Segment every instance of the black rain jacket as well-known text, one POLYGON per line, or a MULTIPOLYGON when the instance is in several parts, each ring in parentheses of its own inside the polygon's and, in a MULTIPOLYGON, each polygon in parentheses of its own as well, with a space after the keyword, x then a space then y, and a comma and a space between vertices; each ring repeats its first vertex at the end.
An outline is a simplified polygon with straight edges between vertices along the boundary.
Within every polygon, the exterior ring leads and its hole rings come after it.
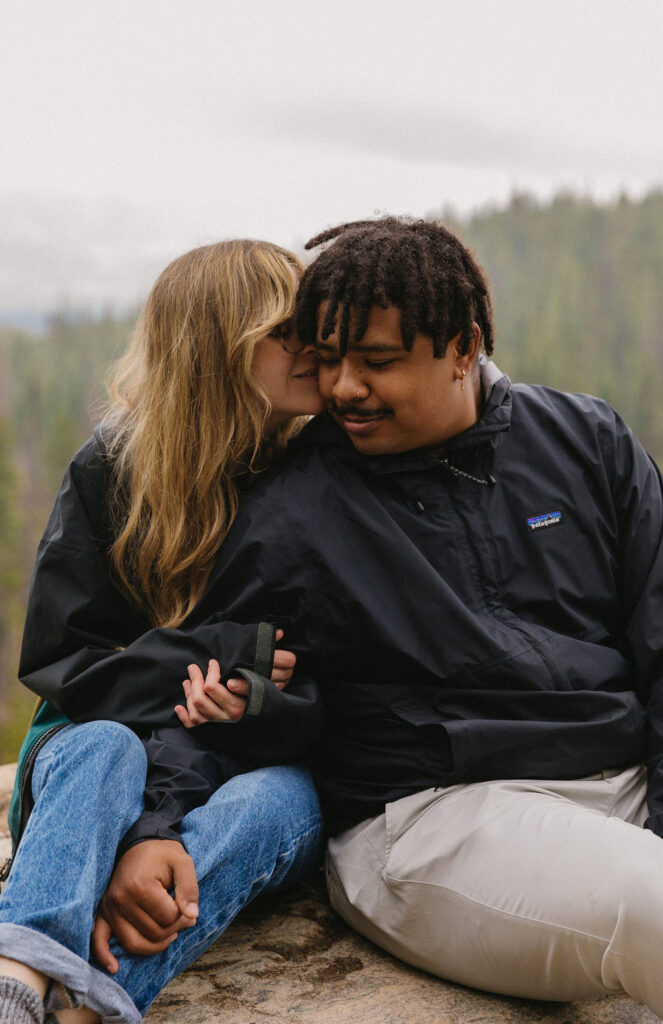
POLYGON ((227 619, 267 619, 282 625, 301 669, 318 682, 328 719, 324 740, 316 749, 316 776, 332 833, 381 811, 387 802, 432 786, 500 778, 578 778, 645 759, 649 772, 649 827, 663 836, 663 505, 659 472, 630 430, 606 403, 587 395, 567 395, 538 386, 514 385, 489 362, 481 367, 485 406, 479 421, 440 450, 362 457, 327 415, 312 421, 294 445, 289 463, 258 482, 244 498, 237 522, 224 544, 198 615, 222 608, 227 619))
MULTIPOLYGON (((577 778, 645 759, 649 772, 649 827, 663 836, 663 579, 661 478, 655 466, 618 415, 602 400, 525 385, 514 385, 490 363, 481 369, 485 404, 480 420, 439 450, 369 458, 360 455, 328 416, 313 421, 295 442, 285 464, 264 475, 243 497, 239 515, 219 554, 207 592, 186 626, 193 631, 208 621, 269 622, 285 628, 288 646, 299 654, 293 687, 301 674, 318 682, 329 721, 322 741, 316 745, 316 775, 332 833, 381 811, 387 802, 431 786, 498 778, 577 778)), ((171 798, 185 806, 190 797, 171 772, 171 798)), ((201 775, 196 800, 213 790, 201 775)), ((209 750, 217 726, 205 726, 209 750)))
POLYGON ((114 584, 107 555, 113 536, 108 510, 112 471, 101 434, 97 431, 71 461, 38 550, 30 590, 19 669, 20 680, 43 699, 21 751, 10 817, 14 842, 18 841, 32 809, 30 781, 32 765, 41 746, 61 725, 107 719, 127 725, 143 739, 149 761, 144 814, 123 839, 119 853, 145 838, 179 839, 180 818, 191 808, 205 802, 211 792, 231 776, 249 768, 298 760, 321 732, 323 715, 315 684, 301 671, 284 692, 271 683, 275 627, 268 622, 224 621, 217 610, 175 628, 154 628, 114 584), (225 678, 241 675, 250 682, 244 718, 185 731, 174 713, 174 704, 183 702, 182 683, 190 663, 197 663, 205 672, 210 657, 219 660, 225 678))

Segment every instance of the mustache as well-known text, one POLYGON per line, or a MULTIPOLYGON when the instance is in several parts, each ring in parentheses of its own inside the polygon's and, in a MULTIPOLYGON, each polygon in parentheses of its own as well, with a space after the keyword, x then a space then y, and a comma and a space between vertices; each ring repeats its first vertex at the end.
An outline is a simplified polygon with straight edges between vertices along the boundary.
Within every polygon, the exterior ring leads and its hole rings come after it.
POLYGON ((392 410, 388 407, 380 407, 373 409, 368 409, 351 405, 339 405, 331 401, 329 407, 329 411, 334 415, 341 417, 349 416, 356 419, 369 419, 373 418, 377 415, 392 415, 392 410))

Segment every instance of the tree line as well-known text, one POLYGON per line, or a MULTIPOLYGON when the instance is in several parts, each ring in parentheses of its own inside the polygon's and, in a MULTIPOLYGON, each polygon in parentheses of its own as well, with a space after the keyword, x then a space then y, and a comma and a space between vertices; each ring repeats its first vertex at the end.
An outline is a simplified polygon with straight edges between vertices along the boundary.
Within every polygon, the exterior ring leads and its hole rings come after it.
MULTIPOLYGON (((654 458, 663 461, 663 192, 654 192, 637 201, 624 197, 607 205, 566 193, 545 204, 524 195, 514 196, 507 208, 481 211, 463 222, 444 210, 430 213, 458 233, 478 257, 491 281, 497 331, 495 362, 515 380, 544 384, 564 390, 595 393, 608 400, 630 423, 654 458)), ((34 698, 16 683, 20 635, 30 574, 40 536, 67 463, 100 416, 108 367, 123 349, 132 328, 130 319, 54 316, 44 334, 0 328, 0 763, 16 756, 34 698)))
POLYGON ((567 194, 557 196, 550 204, 540 204, 527 196, 515 196, 507 209, 481 213, 455 226, 482 263, 491 281, 498 335, 494 361, 515 380, 545 384, 565 391, 594 393, 606 399, 621 413, 656 459, 663 460, 663 293, 663 192, 652 193, 636 203, 625 197, 608 206, 567 194))

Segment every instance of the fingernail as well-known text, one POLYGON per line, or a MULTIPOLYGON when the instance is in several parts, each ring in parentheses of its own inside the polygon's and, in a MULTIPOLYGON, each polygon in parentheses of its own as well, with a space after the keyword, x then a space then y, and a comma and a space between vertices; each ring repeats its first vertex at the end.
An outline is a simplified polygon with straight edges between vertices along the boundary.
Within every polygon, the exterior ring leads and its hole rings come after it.
POLYGON ((174 933, 168 940, 168 944, 172 944, 177 938, 177 933, 174 933))
POLYGON ((187 916, 192 917, 197 917, 199 912, 199 906, 195 903, 191 902, 185 906, 187 916))
POLYGON ((235 680, 229 680, 226 684, 227 688, 231 690, 232 690, 236 689, 238 684, 235 680))

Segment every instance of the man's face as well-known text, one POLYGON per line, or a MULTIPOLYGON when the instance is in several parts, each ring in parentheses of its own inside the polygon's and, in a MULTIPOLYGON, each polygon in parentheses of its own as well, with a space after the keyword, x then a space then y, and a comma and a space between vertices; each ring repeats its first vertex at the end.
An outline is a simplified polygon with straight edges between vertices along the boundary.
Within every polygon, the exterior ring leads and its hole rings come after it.
POLYGON ((470 426, 477 420, 477 403, 475 390, 468 377, 462 390, 460 380, 463 368, 469 375, 475 352, 467 356, 459 356, 456 345, 459 338, 450 340, 443 358, 435 359, 431 339, 419 333, 410 352, 403 348, 401 333, 401 313, 398 307, 372 307, 366 332, 358 343, 353 343, 353 316, 350 320, 350 342, 346 356, 340 357, 338 331, 341 309, 338 314, 334 331, 326 340, 321 339, 321 330, 326 304, 319 311, 316 347, 320 357, 319 388, 335 419, 348 435, 357 450, 366 455, 390 454, 441 444, 470 426))

